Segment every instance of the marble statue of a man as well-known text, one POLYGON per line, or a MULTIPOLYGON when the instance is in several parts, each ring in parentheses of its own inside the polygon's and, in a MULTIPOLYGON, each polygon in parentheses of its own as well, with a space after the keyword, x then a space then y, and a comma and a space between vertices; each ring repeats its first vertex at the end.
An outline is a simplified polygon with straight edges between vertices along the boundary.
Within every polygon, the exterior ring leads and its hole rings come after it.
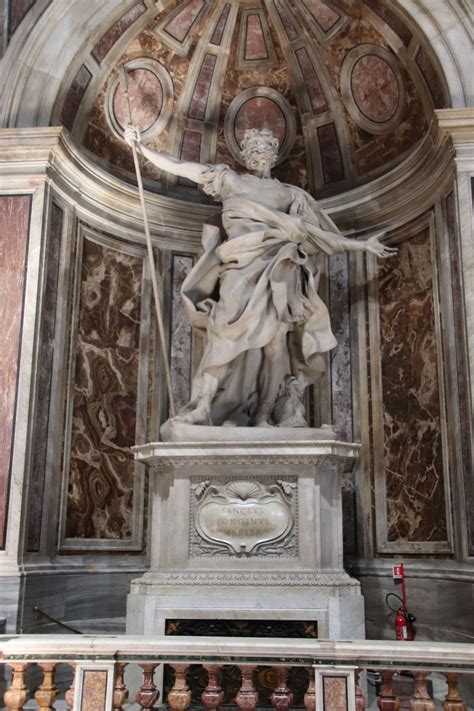
POLYGON ((247 130, 241 145, 241 154, 249 173, 239 174, 226 165, 204 165, 180 160, 152 150, 140 143, 138 133, 130 126, 124 136, 129 143, 135 142, 138 151, 160 169, 196 182, 205 193, 223 202, 222 222, 226 240, 216 228, 205 226, 203 234, 204 251, 183 284, 182 295, 192 325, 206 334, 206 345, 199 368, 193 380, 191 400, 176 417, 181 422, 206 425, 287 426, 306 426, 302 397, 307 384, 316 381, 324 370, 323 354, 336 345, 327 308, 317 293, 322 256, 352 250, 369 251, 380 257, 389 257, 395 250, 381 244, 376 234, 364 242, 345 238, 318 203, 303 190, 271 178, 271 170, 278 157, 278 141, 270 130, 247 130))

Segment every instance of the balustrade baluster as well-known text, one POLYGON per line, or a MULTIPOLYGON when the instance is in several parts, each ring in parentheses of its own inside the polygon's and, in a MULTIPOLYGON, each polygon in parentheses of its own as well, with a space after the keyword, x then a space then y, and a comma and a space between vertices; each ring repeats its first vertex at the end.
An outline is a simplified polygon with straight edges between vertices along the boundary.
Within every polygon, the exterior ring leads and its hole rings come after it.
POLYGON ((159 664, 149 663, 143 663, 139 665, 143 671, 143 682, 136 696, 136 701, 141 707, 141 711, 153 710, 155 704, 159 697, 160 693, 153 681, 154 673, 159 664))
POLYGON ((19 662, 17 663, 10 663, 13 673, 12 681, 10 687, 4 694, 4 703, 9 711, 22 711, 24 705, 29 697, 27 686, 26 686, 24 677, 28 663, 19 662))
POLYGON ((410 707, 412 711, 435 711, 435 705, 433 701, 430 697, 427 690, 426 683, 427 672, 414 672, 413 675, 415 679, 415 691, 410 702, 410 707))
POLYGON ((355 695, 356 711, 365 711, 366 706, 364 697, 360 688, 359 684, 361 669, 355 670, 355 695))
POLYGON ((315 677, 315 673, 313 667, 308 667, 309 681, 307 690, 304 696, 304 704, 305 708, 309 711, 315 711, 316 707, 315 677))
POLYGON ((467 711, 467 706, 463 701, 459 691, 458 685, 460 674, 458 673, 445 673, 444 675, 447 681, 448 687, 448 693, 443 703, 443 707, 444 711, 467 711))
POLYGON ((187 683, 186 674, 187 676, 188 665, 180 664, 171 665, 175 672, 175 681, 173 687, 168 694, 168 703, 171 709, 178 711, 184 711, 189 708, 191 701, 191 692, 187 683))
POLYGON ((129 692, 124 682, 124 674, 127 663, 119 663, 121 662, 115 664, 115 679, 113 697, 113 707, 114 711, 123 711, 123 707, 129 696, 129 692))
POLYGON ((204 691, 201 696, 201 699, 206 709, 214 711, 218 710, 221 703, 224 697, 224 693, 219 683, 218 678, 220 669, 218 665, 203 665, 208 674, 208 683, 204 691))
POLYGON ((270 698, 273 707, 279 711, 286 711, 291 708, 293 701, 293 695, 287 685, 287 680, 289 671, 289 667, 273 667, 277 677, 277 686, 272 694, 270 698))
POLYGON ((380 694, 378 698, 378 704, 380 711, 396 711, 397 707, 397 700, 394 694, 392 686, 393 671, 389 670, 381 670, 382 686, 380 694))
POLYGON ((39 663, 43 671, 43 680, 40 686, 34 695, 34 697, 39 707, 38 711, 51 711, 53 708, 52 704, 60 692, 55 685, 53 677, 56 664, 54 663, 39 663))
POLYGON ((65 700, 71 710, 73 709, 74 702, 75 688, 76 672, 76 668, 75 664, 70 664, 73 672, 73 676, 70 687, 65 694, 65 700))
POLYGON ((258 701, 258 694, 253 683, 253 672, 256 666, 238 666, 242 676, 242 682, 239 690, 235 698, 236 705, 245 711, 253 711, 256 709, 258 701))

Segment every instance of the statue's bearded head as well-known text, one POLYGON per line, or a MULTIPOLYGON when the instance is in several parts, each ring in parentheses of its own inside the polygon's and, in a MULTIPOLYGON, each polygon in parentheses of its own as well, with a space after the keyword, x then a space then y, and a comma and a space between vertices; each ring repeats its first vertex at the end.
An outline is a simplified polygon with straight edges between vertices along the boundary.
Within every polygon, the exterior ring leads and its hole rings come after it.
POLYGON ((245 131, 244 137, 240 144, 241 148, 240 154, 243 161, 248 170, 257 171, 263 170, 267 167, 272 168, 276 163, 278 158, 279 140, 269 129, 249 129, 245 131))

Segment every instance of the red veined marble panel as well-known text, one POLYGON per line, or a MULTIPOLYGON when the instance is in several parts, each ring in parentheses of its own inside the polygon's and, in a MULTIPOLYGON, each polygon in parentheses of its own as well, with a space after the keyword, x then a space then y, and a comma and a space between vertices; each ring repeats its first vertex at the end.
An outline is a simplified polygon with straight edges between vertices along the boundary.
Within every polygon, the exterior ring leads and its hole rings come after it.
POLYGON ((2 337, 0 341, 0 398, 2 417, 2 423, 0 429, 0 548, 4 548, 7 521, 11 458, 13 443, 17 388, 17 384, 23 316, 23 308, 31 201, 31 195, 12 195, 0 197, 0 258, 0 322, 2 326, 2 337))
POLYGON ((64 102, 61 117, 61 122, 71 131, 80 105, 80 104, 92 77, 91 73, 85 65, 82 65, 78 71, 68 91, 64 102))
POLYGON ((298 38, 298 32, 286 5, 280 0, 274 0, 275 7, 280 17, 281 21, 286 33, 289 40, 292 41, 298 38))
POLYGON ((89 711, 105 711, 105 707, 107 687, 107 681, 108 671, 92 671, 86 670, 83 674, 83 679, 81 703, 81 709, 89 711))
POLYGON ((204 120, 206 112, 207 102, 212 82, 217 56, 210 54, 206 54, 202 63, 196 83, 190 105, 188 116, 195 119, 204 120))
POLYGON ((301 48, 295 52, 296 57, 300 68, 302 77, 306 87, 312 108, 313 112, 317 114, 327 110, 327 103, 319 80, 314 67, 308 54, 306 48, 301 48))
POLYGON ((303 0, 304 4, 319 25, 326 34, 336 23, 340 19, 340 15, 333 10, 320 0, 303 0))
POLYGON ((96 243, 88 239, 84 239, 80 285, 80 299, 75 348, 75 368, 72 392, 72 420, 67 509, 66 538, 129 539, 132 532, 132 503, 134 464, 129 448, 135 443, 136 409, 137 398, 141 297, 143 266, 142 259, 96 243))
POLYGON ((400 38, 406 46, 408 46, 413 35, 400 18, 379 0, 365 0, 365 4, 380 16, 384 21, 400 38))
POLYGON ((345 676, 337 676, 323 675, 323 701, 325 709, 333 711, 347 711, 348 707, 347 698, 347 680, 345 676))
POLYGON ((225 28, 230 10, 231 6, 227 3, 224 7, 218 20, 210 41, 211 44, 217 45, 217 46, 221 44, 222 39, 225 28))
POLYGON ((236 139, 239 144, 243 138, 246 130, 252 128, 262 129, 265 128, 271 129, 282 146, 286 133, 286 120, 283 112, 277 104, 269 98, 263 97, 254 97, 245 102, 237 113, 234 123, 234 130, 236 139))
POLYGON ((179 42, 183 42, 186 38, 192 26, 203 9, 205 4, 204 0, 192 0, 186 3, 180 11, 164 26, 164 30, 176 40, 179 42))
POLYGON ((387 494, 388 541, 445 541, 447 537, 443 467, 439 381, 435 324, 431 251, 429 230, 427 228, 398 245, 399 253, 379 266, 379 301, 385 456, 385 469, 387 494))
POLYGON ((39 551, 43 507, 49 421, 56 315, 57 294, 63 222, 63 210, 54 203, 51 206, 51 212, 45 262, 45 286, 42 307, 38 370, 37 396, 32 440, 33 452, 28 493, 28 520, 27 541, 28 551, 39 551))
POLYGON ((353 67, 351 78, 351 89, 354 100, 361 113, 374 122, 384 122, 389 120, 397 110, 400 94, 397 79, 393 70, 383 58, 372 54, 368 54, 360 58, 353 67))
POLYGON ((121 16, 119 20, 112 25, 106 33, 105 33, 94 47, 91 53, 98 63, 100 64, 113 46, 124 33, 146 10, 145 2, 139 2, 121 16))
MULTIPOLYGON (((152 72, 145 68, 141 68, 128 71, 128 89, 132 116, 134 125, 142 132, 151 127, 159 118, 163 103, 163 90, 159 78, 152 72)), ((113 110, 117 121, 123 129, 129 124, 128 106, 123 87, 119 82, 113 98, 113 110)))
POLYGON ((329 123, 318 127, 317 130, 323 173, 324 182, 327 184, 344 179, 344 171, 337 133, 333 123, 329 123))
POLYGON ((261 21, 260 17, 257 13, 247 15, 247 21, 245 47, 244 56, 245 60, 262 60, 268 58, 268 53, 261 21))
MULTIPOLYGON (((180 157, 183 160, 196 162, 200 162, 200 158, 202 134, 196 131, 186 130, 183 133, 183 137, 181 146, 180 157)), ((178 184, 185 185, 196 187, 196 183, 186 178, 178 177, 178 184)))

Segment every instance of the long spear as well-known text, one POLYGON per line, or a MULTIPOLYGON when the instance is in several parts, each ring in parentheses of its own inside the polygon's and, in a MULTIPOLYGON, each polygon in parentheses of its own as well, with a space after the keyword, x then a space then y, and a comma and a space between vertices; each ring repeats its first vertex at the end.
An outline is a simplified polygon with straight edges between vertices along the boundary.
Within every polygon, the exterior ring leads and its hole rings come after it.
MULTIPOLYGON (((172 388, 170 369, 167 356, 167 351, 163 320, 158 289, 157 274, 155 265, 153 249, 148 222, 141 172, 136 145, 132 141, 132 150, 143 217, 144 228, 149 261, 152 284, 159 336, 162 349, 166 380, 169 399, 170 413, 173 418, 176 414, 176 410, 172 388)), ((123 84, 128 112, 129 125, 133 127, 132 114, 128 86, 128 79, 126 67, 123 65, 123 84)))

